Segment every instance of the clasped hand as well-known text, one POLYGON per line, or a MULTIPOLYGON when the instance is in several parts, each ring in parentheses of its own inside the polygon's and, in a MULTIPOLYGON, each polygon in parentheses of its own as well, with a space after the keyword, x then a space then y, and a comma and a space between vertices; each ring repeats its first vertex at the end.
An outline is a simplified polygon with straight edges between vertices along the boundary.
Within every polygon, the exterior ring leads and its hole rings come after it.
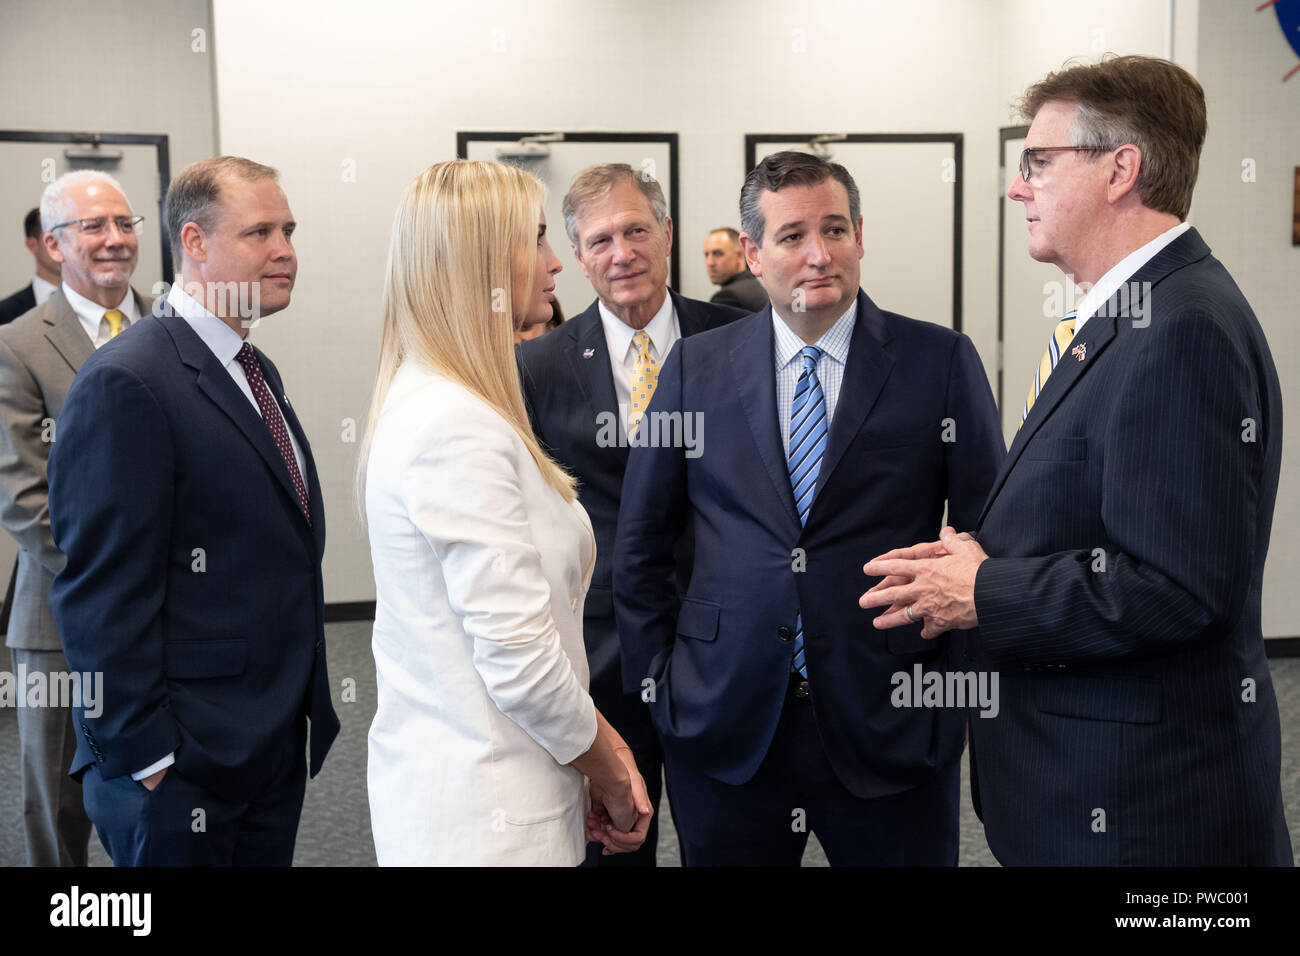
POLYGON ((591 807, 586 816, 586 840, 603 844, 602 855, 636 851, 646 838, 653 811, 643 779, 628 748, 620 747, 615 751, 628 771, 627 780, 616 784, 602 784, 593 779, 589 781, 591 807))
POLYGON ((883 578, 860 597, 859 603, 862 608, 886 607, 885 611, 874 619, 874 626, 879 630, 915 623, 923 623, 922 638, 932 639, 950 630, 976 628, 978 619, 974 602, 974 584, 979 565, 989 557, 969 533, 958 533, 951 526, 941 530, 940 540, 893 550, 872 559, 862 568, 867 575, 883 578))

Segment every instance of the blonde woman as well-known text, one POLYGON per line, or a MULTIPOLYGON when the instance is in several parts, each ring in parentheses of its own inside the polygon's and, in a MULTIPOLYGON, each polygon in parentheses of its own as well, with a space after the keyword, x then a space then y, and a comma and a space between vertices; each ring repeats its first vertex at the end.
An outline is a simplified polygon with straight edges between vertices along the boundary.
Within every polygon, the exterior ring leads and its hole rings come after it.
POLYGON ((542 184, 531 175, 507 165, 460 160, 432 165, 411 183, 394 218, 385 284, 379 366, 360 466, 378 601, 372 642, 378 677, 378 708, 368 739, 368 786, 375 846, 380 865, 577 865, 589 839, 604 842, 606 853, 633 850, 643 841, 652 810, 630 752, 592 704, 581 628, 583 603, 594 560, 594 538, 570 477, 541 449, 528 424, 512 346, 514 329, 549 316, 559 262, 545 237, 542 184))

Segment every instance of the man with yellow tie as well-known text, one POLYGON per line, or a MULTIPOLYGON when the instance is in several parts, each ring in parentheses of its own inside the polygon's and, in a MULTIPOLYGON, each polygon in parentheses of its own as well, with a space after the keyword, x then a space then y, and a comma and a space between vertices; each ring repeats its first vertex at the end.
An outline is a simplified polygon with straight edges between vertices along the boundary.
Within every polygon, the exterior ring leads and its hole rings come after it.
POLYGON ((1056 72, 1028 89, 1020 108, 1031 124, 1009 197, 1025 205, 1030 257, 1055 264, 1089 292, 1055 330, 1028 394, 1021 425, 971 535, 945 528, 939 541, 892 550, 865 565, 866 574, 886 577, 861 598, 863 605, 888 607, 874 622, 879 629, 924 621, 923 638, 978 626, 977 670, 1001 672, 999 713, 969 720, 972 795, 994 855, 1005 865, 1291 866, 1292 851, 1283 811, 1279 714, 1262 637, 1261 596, 1282 452, 1282 404, 1278 378, 1260 322, 1230 275, 1187 220, 1207 126, 1206 100, 1199 82, 1173 62, 1127 55, 1056 72))
MULTIPOLYGON (((51 678, 69 671, 50 608, 50 585, 65 559, 52 541, 45 468, 64 399, 81 364, 99 347, 138 319, 146 309, 143 300, 128 285, 138 260, 137 217, 116 179, 97 171, 77 171, 63 175, 45 189, 40 206, 42 239, 51 257, 62 265, 62 283, 47 301, 0 329, 0 523, 19 543, 18 569, 7 639, 15 675, 27 675, 21 695, 37 682, 58 686, 51 678)), ((17 707, 27 863, 34 866, 86 865, 91 824, 84 811, 80 784, 67 775, 78 742, 67 701, 51 696, 38 706, 17 707)))

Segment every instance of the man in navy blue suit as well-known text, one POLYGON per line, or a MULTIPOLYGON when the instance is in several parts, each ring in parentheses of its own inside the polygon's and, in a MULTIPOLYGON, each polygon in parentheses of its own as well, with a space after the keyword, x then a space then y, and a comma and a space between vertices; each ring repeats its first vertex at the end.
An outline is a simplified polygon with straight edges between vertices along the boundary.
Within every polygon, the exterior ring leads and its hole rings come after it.
POLYGON ((46 301, 57 290, 61 280, 61 264, 52 258, 43 241, 39 208, 32 208, 24 218, 25 244, 35 260, 36 270, 30 283, 4 299, 0 299, 0 325, 8 323, 46 301))
POLYGON ((310 773, 315 776, 339 727, 330 696, 324 645, 321 565, 325 525, 319 481, 308 444, 273 364, 247 341, 253 324, 288 305, 298 265, 291 240, 295 223, 274 169, 238 157, 220 157, 187 166, 172 183, 166 201, 168 229, 182 274, 155 311, 87 359, 67 396, 49 466, 52 531, 68 562, 53 584, 52 607, 72 670, 103 675, 99 713, 77 712, 80 739, 71 772, 82 777, 85 808, 117 865, 290 865, 305 788, 308 718, 311 722, 310 773))
POLYGON ((1069 273, 1087 294, 1055 329, 1023 408, 1023 421, 978 521, 945 529, 940 541, 900 549, 868 563, 866 573, 890 575, 862 597, 864 606, 889 606, 877 628, 925 619, 924 638, 978 625, 977 669, 1001 671, 1000 713, 992 720, 971 719, 972 794, 993 853, 1004 864, 1197 865, 1289 865, 1292 859, 1280 788, 1280 726, 1261 630, 1261 591, 1282 450, 1282 405, 1276 373, 1262 329, 1240 290, 1186 220, 1206 131, 1205 99, 1198 81, 1170 62, 1132 55, 1056 72, 1028 90, 1021 109, 1032 120, 1019 172, 1007 195, 1025 204, 1031 256, 1069 273))
MULTIPOLYGON (((637 694, 624 694, 611 591, 611 563, 621 490, 629 449, 627 435, 633 410, 633 383, 645 376, 637 367, 662 362, 678 340, 724 324, 745 314, 738 309, 691 300, 667 288, 668 262, 673 226, 661 186, 625 164, 598 164, 577 174, 563 202, 565 227, 581 269, 596 290, 597 298, 586 310, 551 333, 524 343, 520 349, 521 377, 534 431, 555 457, 579 479, 579 497, 591 520, 596 540, 596 565, 584 607, 583 633, 591 672, 590 690, 598 708, 630 746, 654 807, 659 807, 663 754, 648 715, 637 694)), ((653 866, 656 858, 657 814, 641 849, 628 854, 602 855, 600 844, 589 845, 588 864, 604 866, 653 866)), ((678 544, 687 561, 689 539, 678 544)))
POLYGON ((861 559, 878 544, 939 527, 946 504, 954 520, 974 520, 1004 452, 994 400, 982 365, 969 339, 944 327, 882 311, 859 289, 862 225, 857 187, 845 168, 802 153, 769 156, 746 178, 740 202, 746 260, 772 300, 764 311, 679 343, 664 366, 629 458, 614 554, 614 594, 626 689, 642 691, 662 741, 674 814, 687 865, 798 865, 811 829, 834 865, 952 865, 956 862, 959 767, 966 711, 955 707, 921 706, 894 693, 916 673, 944 671, 962 636, 936 643, 922 641, 918 628, 879 636, 858 604, 861 559), (687 592, 677 600, 673 544, 684 527, 694 529, 694 561, 687 592))

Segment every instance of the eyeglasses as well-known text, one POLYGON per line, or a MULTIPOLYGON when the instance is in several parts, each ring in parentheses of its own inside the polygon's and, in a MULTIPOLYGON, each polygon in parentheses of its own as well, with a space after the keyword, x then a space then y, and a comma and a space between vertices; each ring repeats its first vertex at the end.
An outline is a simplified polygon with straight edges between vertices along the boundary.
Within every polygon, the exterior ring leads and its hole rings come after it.
POLYGON ((1022 152, 1020 157, 1019 170, 1021 177, 1026 183, 1030 181, 1031 174, 1030 159, 1031 154, 1043 152, 1066 151, 1107 152, 1111 150, 1093 147, 1061 146, 1059 147, 1045 147, 1025 148, 1022 152))
MULTIPOLYGON (((109 217, 97 217, 96 218, 76 219, 53 226, 49 231, 53 231, 60 228, 76 225, 84 235, 93 236, 103 234, 107 229, 109 217)), ((137 226, 144 221, 144 216, 123 217, 112 218, 112 220, 121 234, 133 234, 137 226)))

